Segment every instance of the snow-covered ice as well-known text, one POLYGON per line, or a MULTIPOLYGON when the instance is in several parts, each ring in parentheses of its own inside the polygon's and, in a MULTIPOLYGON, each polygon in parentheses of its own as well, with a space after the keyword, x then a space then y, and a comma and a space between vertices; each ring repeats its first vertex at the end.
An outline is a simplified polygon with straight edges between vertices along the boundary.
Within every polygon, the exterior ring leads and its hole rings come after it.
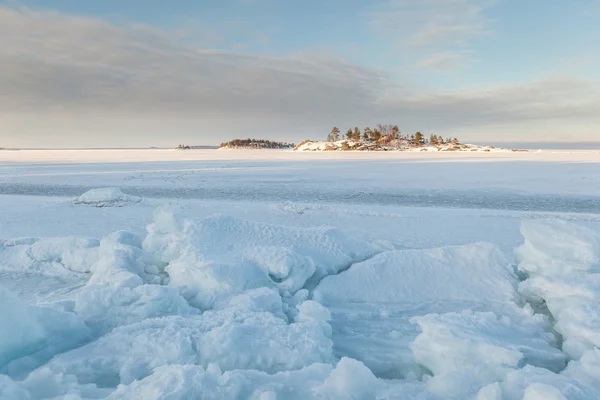
POLYGON ((600 156, 592 152, 459 154, 288 152, 290 151, 107 151, 3 152, 0 170, 0 399, 441 399, 507 400, 518 399, 600 399, 600 207, 597 173, 600 156))

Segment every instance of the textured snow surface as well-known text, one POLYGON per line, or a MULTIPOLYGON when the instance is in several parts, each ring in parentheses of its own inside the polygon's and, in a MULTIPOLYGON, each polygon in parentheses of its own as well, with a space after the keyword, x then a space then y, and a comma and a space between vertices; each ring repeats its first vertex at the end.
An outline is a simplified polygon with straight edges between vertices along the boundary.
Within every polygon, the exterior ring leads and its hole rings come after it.
POLYGON ((83 284, 47 303, 30 305, 0 286, 1 313, 0 344, 0 399, 100 398, 123 399, 247 398, 258 399, 342 399, 403 398, 412 399, 592 399, 600 395, 600 320, 597 306, 600 302, 600 275, 596 274, 595 232, 574 224, 544 220, 523 222, 524 244, 516 250, 515 261, 490 242, 421 250, 395 249, 388 241, 366 241, 330 227, 300 228, 262 223, 225 216, 194 219, 164 206, 156 210, 144 236, 119 230, 100 238, 23 238, 2 241, 0 254, 4 271, 22 270, 53 277, 79 277, 83 284))
MULTIPOLYGON (((315 203, 204 200, 152 199, 122 201, 119 192, 110 190, 85 196, 92 207, 72 203, 72 197, 0 196, 0 399, 440 399, 512 400, 517 399, 600 399, 600 219, 599 215, 420 208, 355 203, 315 203)), ((148 177, 147 186, 175 177, 172 164, 140 164, 153 169, 152 175, 129 176, 110 173, 96 182, 137 194, 135 187, 148 177)), ((356 175, 357 184, 346 180, 331 185, 355 192, 360 185, 371 186, 375 197, 382 190, 378 176, 389 176, 394 160, 384 164, 357 163, 351 168, 367 171, 356 175)), ((295 176, 277 175, 267 162, 264 174, 254 165, 264 189, 298 190, 295 176)), ((249 177, 246 164, 229 163, 226 171, 214 169, 230 186, 249 177), (226 181, 237 173, 240 180, 226 181)), ((180 179, 158 189, 184 192, 200 182, 180 179)), ((16 175, 5 180, 44 181, 43 172, 33 169, 21 179, 16 175)), ((419 169, 418 163, 398 162, 397 166, 419 169)), ((340 171, 323 172, 322 184, 340 171)), ((581 165, 563 164, 561 170, 585 168, 581 165)), ((48 165, 50 175, 64 167, 48 165)), ((182 157, 193 157, 195 153, 177 152, 182 157)), ((14 165, 0 174, 14 174, 14 165)), ((339 153, 336 157, 364 157, 339 153)))

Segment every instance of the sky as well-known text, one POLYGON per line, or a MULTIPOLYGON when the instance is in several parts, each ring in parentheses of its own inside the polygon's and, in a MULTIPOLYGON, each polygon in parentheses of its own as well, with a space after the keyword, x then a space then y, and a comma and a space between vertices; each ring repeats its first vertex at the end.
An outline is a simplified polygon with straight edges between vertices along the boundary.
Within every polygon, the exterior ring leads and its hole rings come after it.
POLYGON ((230 139, 252 137, 296 142, 305 139, 325 139, 333 126, 345 129, 397 123, 403 133, 425 132, 475 142, 569 142, 600 141, 600 0, 182 0, 176 1, 157 0, 0 0, 0 147, 170 147, 180 144, 217 144, 230 139))

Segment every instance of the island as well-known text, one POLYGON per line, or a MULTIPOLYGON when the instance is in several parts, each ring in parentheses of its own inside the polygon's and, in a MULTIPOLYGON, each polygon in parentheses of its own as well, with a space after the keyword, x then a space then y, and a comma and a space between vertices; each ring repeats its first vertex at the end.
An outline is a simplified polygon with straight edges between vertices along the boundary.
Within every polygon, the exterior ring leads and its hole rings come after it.
POLYGON ((524 152, 528 150, 521 150, 498 148, 494 146, 488 146, 462 143, 458 138, 445 138, 432 133, 428 138, 420 132, 409 135, 402 135, 397 125, 379 125, 374 130, 368 127, 362 130, 357 127, 350 129, 342 136, 338 128, 334 127, 328 136, 326 141, 305 140, 294 147, 294 151, 412 151, 425 152, 430 151, 441 152, 524 152))
POLYGON ((238 139, 232 140, 228 142, 223 143, 222 142, 218 149, 292 149, 296 146, 292 143, 281 142, 262 139, 251 139, 238 139))

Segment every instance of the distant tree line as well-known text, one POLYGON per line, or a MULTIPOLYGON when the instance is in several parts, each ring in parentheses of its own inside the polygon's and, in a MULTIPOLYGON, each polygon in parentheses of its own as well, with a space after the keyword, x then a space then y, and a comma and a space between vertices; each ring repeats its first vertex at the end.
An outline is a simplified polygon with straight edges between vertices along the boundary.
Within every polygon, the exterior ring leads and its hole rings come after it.
POLYGON ((382 145, 399 144, 401 143, 417 147, 423 146, 428 143, 432 146, 450 144, 459 144, 458 138, 446 138, 433 134, 427 140, 421 132, 409 135, 402 135, 397 125, 386 124, 386 125, 379 124, 376 128, 372 129, 368 126, 361 131, 358 127, 346 131, 345 135, 342 136, 340 129, 338 127, 334 127, 327 137, 327 141, 333 142, 345 139, 355 141, 373 142, 382 145))
POLYGON ((235 139, 225 143, 221 143, 220 148, 226 147, 227 148, 244 148, 267 149, 278 149, 293 148, 295 144, 291 143, 273 141, 261 139, 249 139, 235 139))

